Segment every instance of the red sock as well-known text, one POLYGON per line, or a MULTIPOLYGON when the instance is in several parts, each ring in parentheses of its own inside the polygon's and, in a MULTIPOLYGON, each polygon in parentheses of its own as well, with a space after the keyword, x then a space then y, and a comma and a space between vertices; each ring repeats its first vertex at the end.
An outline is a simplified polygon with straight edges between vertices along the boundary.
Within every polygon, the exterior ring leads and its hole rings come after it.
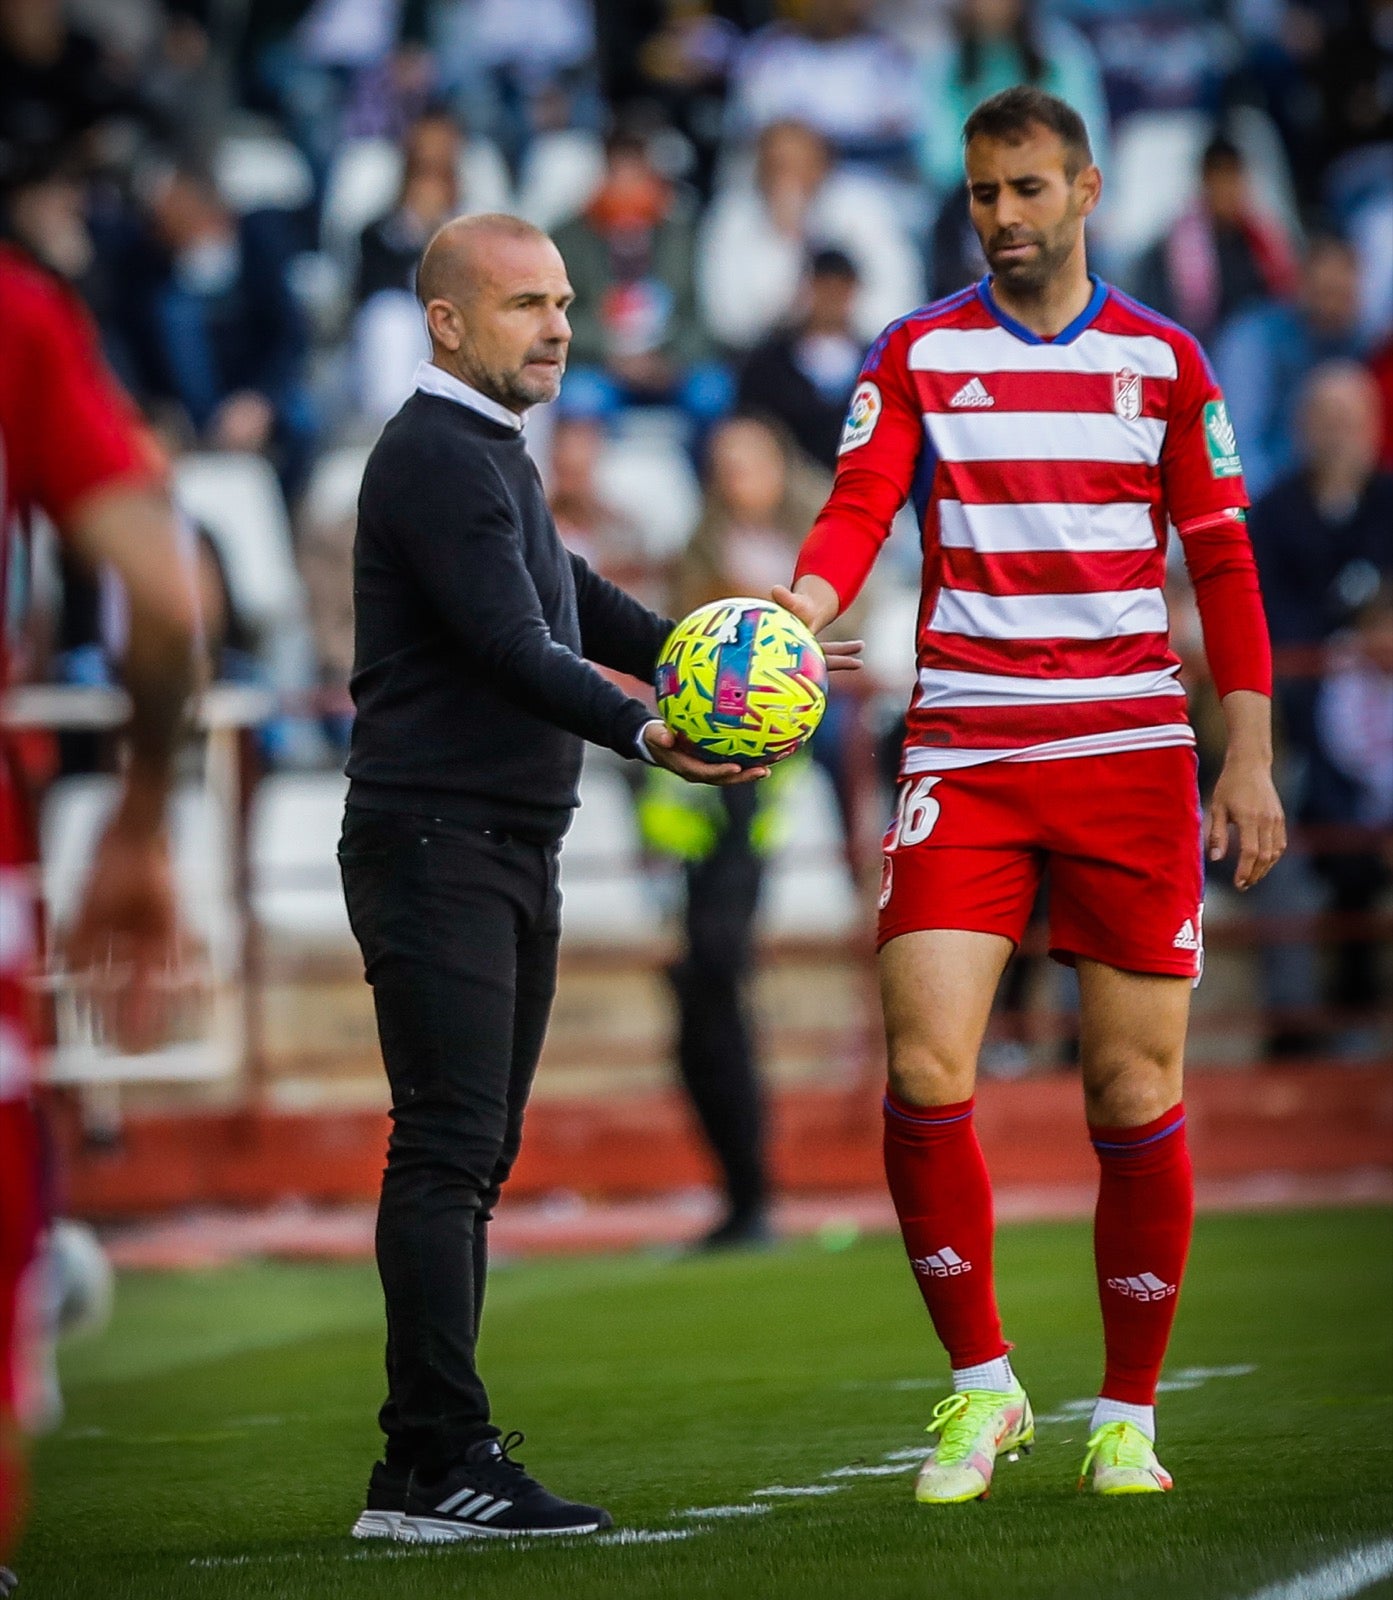
POLYGON ((889 1187, 912 1268, 937 1333, 955 1369, 984 1363, 1005 1355, 1011 1347, 1004 1339, 995 1297, 992 1261, 994 1221, 990 1180, 973 1122, 973 1100, 937 1107, 914 1107, 887 1092, 884 1104, 884 1156, 889 1187))
POLYGON ((1101 1171, 1094 1234, 1095 1258, 1103 1324, 1106 1363, 1101 1395, 1135 1405, 1152 1405, 1177 1306, 1193 1223, 1193 1173, 1186 1140, 1184 1106, 1180 1104, 1153 1121, 1135 1128, 1090 1128, 1101 1171))

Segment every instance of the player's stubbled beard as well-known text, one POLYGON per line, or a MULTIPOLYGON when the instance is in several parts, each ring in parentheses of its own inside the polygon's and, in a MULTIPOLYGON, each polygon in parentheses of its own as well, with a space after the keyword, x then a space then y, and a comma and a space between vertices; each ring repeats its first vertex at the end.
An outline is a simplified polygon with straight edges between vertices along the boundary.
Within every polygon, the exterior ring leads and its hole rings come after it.
POLYGON ((1077 236, 1078 215, 1072 204, 1056 228, 1044 230, 1035 230, 1019 227, 1003 230, 982 241, 984 253, 994 275, 1015 292, 1027 295, 1040 292, 1058 273, 1072 252, 1077 236), (1034 245, 1038 248, 1032 258, 1003 258, 1001 254, 1008 246, 1034 245))

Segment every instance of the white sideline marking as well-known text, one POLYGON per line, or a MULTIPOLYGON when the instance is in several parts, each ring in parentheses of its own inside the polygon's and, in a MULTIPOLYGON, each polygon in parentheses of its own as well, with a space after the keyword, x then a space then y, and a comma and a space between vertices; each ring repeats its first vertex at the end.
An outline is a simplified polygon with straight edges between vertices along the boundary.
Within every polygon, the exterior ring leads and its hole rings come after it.
POLYGON ((823 1478, 839 1479, 856 1478, 875 1478, 901 1475, 910 1469, 907 1464, 894 1463, 882 1465, 858 1465, 841 1467, 822 1474, 823 1478))
POLYGON ((772 1506, 760 1503, 723 1505, 703 1508, 689 1508, 676 1513, 681 1517, 695 1519, 718 1518, 727 1518, 751 1515, 760 1515, 772 1511, 772 1506))
POLYGON ((912 1447, 886 1452, 883 1458, 886 1462, 919 1462, 929 1453, 925 1445, 917 1445, 912 1447))
POLYGON ((1321 1566, 1264 1588, 1250 1596, 1248 1600, 1348 1600, 1381 1579, 1393 1574, 1393 1539, 1386 1539, 1349 1550, 1321 1566))
POLYGON ((767 1496, 784 1497, 821 1496, 839 1493, 842 1486, 837 1484, 811 1484, 813 1485, 793 1486, 773 1485, 754 1491, 752 1498, 756 1499, 767 1496))
POLYGON ((689 1539, 704 1531, 698 1528, 683 1528, 679 1529, 622 1529, 596 1536, 587 1542, 608 1545, 635 1545, 671 1542, 689 1539))

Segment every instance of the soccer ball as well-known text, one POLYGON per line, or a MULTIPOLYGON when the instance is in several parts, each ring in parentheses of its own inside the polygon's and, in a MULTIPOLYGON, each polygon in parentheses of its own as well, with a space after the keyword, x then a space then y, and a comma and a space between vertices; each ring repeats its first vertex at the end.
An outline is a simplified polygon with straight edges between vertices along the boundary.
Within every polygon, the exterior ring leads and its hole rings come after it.
POLYGON ((731 762, 748 767, 780 760, 794 753, 816 730, 826 707, 827 664, 813 633, 796 617, 774 602, 736 596, 700 607, 676 625, 659 656, 655 679, 658 708, 663 719, 693 753, 714 763, 731 762))

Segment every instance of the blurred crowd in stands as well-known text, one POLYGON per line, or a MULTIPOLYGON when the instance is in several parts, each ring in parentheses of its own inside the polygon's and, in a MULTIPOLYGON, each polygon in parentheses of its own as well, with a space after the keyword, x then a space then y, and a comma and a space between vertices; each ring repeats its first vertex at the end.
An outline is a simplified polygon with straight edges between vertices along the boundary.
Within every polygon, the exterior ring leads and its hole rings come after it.
MULTIPOLYGON (((842 416, 866 345, 889 319, 982 273, 960 176, 960 124, 979 99, 1020 80, 1063 94, 1085 114, 1107 187, 1091 243, 1096 268, 1202 337, 1226 391, 1255 505, 1250 521, 1278 654, 1282 789, 1306 840, 1248 903, 1268 915, 1328 908, 1357 916, 1388 900, 1393 832, 1393 4, 1386 0, 501 0, 0 0, 0 181, 4 231, 82 291, 111 360, 168 450, 218 626, 209 628, 214 670, 294 694, 321 691, 319 715, 285 717, 262 741, 269 761, 333 766, 346 736, 354 502, 366 447, 409 391, 427 342, 412 287, 416 257, 436 225, 459 211, 512 209, 554 233, 577 292, 570 366, 560 402, 530 416, 527 429, 566 540, 648 601, 677 609, 731 588, 761 593, 783 578, 830 478, 842 416)), ((1262 963, 1273 1053, 1307 1049, 1321 999, 1340 1007, 1342 1039, 1389 996, 1374 942, 1353 936, 1325 971, 1308 939, 1266 944, 1262 963)), ((119 638, 119 602, 42 552, 28 576, 47 626, 30 628, 29 675, 97 683, 119 638)), ((854 709, 891 737, 911 682, 917 551, 913 527, 899 529, 857 616, 882 693, 854 709)), ((1207 760, 1218 750, 1194 612, 1178 570, 1172 602, 1207 760)), ((832 718, 817 752, 845 796, 845 713, 832 718)))

